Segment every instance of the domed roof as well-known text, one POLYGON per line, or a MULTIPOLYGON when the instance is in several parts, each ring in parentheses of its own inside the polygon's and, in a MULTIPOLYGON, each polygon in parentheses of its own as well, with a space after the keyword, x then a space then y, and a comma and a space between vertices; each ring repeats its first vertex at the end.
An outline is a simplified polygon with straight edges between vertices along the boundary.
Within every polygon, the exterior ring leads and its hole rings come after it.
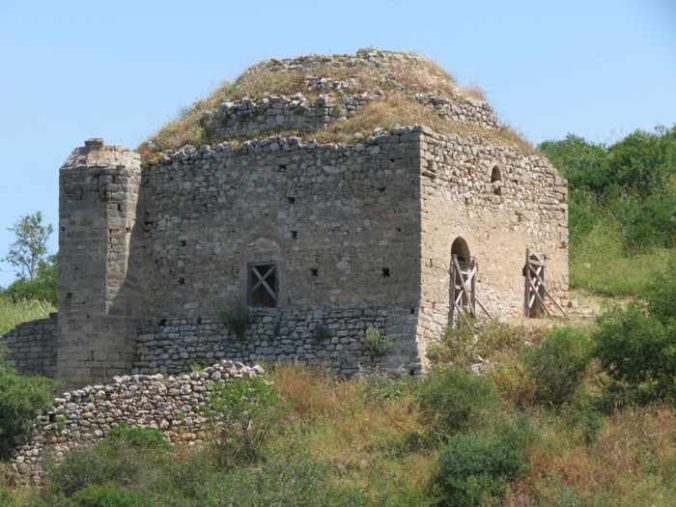
POLYGON ((178 119, 168 124, 138 148, 146 159, 161 151, 176 149, 186 144, 212 144, 226 141, 235 142, 274 135, 310 137, 322 142, 351 142, 371 134, 376 129, 390 129, 400 126, 424 125, 438 132, 491 138, 524 149, 530 147, 509 129, 501 125, 494 111, 478 89, 459 87, 452 76, 429 59, 413 53, 363 49, 352 55, 311 55, 288 59, 271 59, 250 67, 234 82, 224 84, 205 99, 197 102, 178 119))

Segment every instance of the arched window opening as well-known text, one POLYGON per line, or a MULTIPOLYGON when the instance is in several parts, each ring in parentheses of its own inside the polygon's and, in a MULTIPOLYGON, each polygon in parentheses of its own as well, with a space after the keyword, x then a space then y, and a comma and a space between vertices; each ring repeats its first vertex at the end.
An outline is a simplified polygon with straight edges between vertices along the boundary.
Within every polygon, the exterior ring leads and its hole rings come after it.
POLYGON ((491 174, 491 180, 492 191, 494 195, 501 196, 501 171, 497 165, 493 167, 491 174))
POLYGON ((453 325, 461 320, 466 322, 475 315, 474 311, 476 274, 476 263, 472 260, 469 247, 466 241, 461 237, 457 237, 453 242, 451 248, 451 258, 449 292, 449 325, 453 325))
POLYGON ((469 248, 467 242, 463 238, 459 236, 453 241, 451 249, 451 256, 457 256, 458 261, 463 269, 469 265, 471 257, 469 248))

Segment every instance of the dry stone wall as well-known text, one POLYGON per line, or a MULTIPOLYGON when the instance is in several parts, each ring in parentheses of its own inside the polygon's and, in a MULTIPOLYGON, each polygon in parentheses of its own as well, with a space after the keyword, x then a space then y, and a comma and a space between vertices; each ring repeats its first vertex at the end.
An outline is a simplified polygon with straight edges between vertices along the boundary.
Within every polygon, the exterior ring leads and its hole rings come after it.
POLYGON ((209 139, 224 139, 234 137, 254 136, 258 134, 275 130, 310 132, 325 128, 339 119, 348 117, 365 104, 373 100, 374 95, 368 93, 336 97, 321 95, 313 100, 300 93, 290 96, 273 94, 257 99, 247 98, 237 101, 224 101, 218 110, 205 116, 203 123, 209 139))
POLYGON ((143 373, 161 371, 172 373, 183 371, 191 364, 207 364, 225 357, 246 362, 263 361, 300 361, 324 365, 345 376, 370 373, 379 369, 406 375, 420 373, 421 366, 414 339, 417 318, 410 308, 379 309, 354 307, 310 310, 296 310, 260 309, 252 311, 252 324, 244 336, 239 337, 220 321, 179 319, 143 327, 139 330, 136 370, 143 373), (389 341, 389 350, 385 357, 375 356, 363 339, 367 327, 376 327, 389 341))
POLYGON ((134 427, 143 427, 159 429, 173 442, 190 443, 204 438, 208 420, 202 410, 214 381, 229 381, 236 378, 251 378, 263 372, 260 366, 248 366, 227 360, 223 360, 200 371, 173 376, 156 375, 131 375, 115 377, 113 383, 86 386, 79 389, 63 393, 44 414, 38 417, 29 441, 17 448, 12 464, 20 478, 27 482, 40 483, 43 475, 43 461, 48 456, 58 461, 69 449, 92 444, 106 436, 113 427, 124 424, 134 427))
POLYGON ((19 325, 1 338, 9 351, 9 356, 21 374, 26 375, 44 375, 52 377, 56 375, 56 355, 57 349, 56 345, 57 333, 57 314, 53 313, 48 318, 27 322, 19 325))

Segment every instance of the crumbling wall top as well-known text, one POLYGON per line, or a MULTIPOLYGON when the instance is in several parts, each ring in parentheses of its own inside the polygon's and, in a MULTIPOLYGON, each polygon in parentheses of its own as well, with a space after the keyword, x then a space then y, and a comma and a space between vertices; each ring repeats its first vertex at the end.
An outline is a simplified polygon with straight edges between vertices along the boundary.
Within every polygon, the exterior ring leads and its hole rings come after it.
POLYGON ((91 138, 84 141, 84 145, 73 150, 62 166, 61 170, 80 168, 101 167, 107 167, 131 169, 140 169, 140 155, 136 152, 119 145, 105 145, 103 138, 91 138))

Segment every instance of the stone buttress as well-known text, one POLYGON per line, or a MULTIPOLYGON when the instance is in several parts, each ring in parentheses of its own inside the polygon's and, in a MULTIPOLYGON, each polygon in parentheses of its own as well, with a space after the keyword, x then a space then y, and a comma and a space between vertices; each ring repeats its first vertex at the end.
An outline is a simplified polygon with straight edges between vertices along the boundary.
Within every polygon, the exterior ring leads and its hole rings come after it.
POLYGON ((69 385, 102 380, 130 371, 133 363, 135 330, 132 317, 133 301, 124 290, 133 228, 136 218, 139 185, 141 177, 139 154, 117 146, 105 146, 100 138, 85 141, 85 146, 74 150, 60 170, 59 258, 57 287, 59 314, 58 321, 57 376, 69 385))

